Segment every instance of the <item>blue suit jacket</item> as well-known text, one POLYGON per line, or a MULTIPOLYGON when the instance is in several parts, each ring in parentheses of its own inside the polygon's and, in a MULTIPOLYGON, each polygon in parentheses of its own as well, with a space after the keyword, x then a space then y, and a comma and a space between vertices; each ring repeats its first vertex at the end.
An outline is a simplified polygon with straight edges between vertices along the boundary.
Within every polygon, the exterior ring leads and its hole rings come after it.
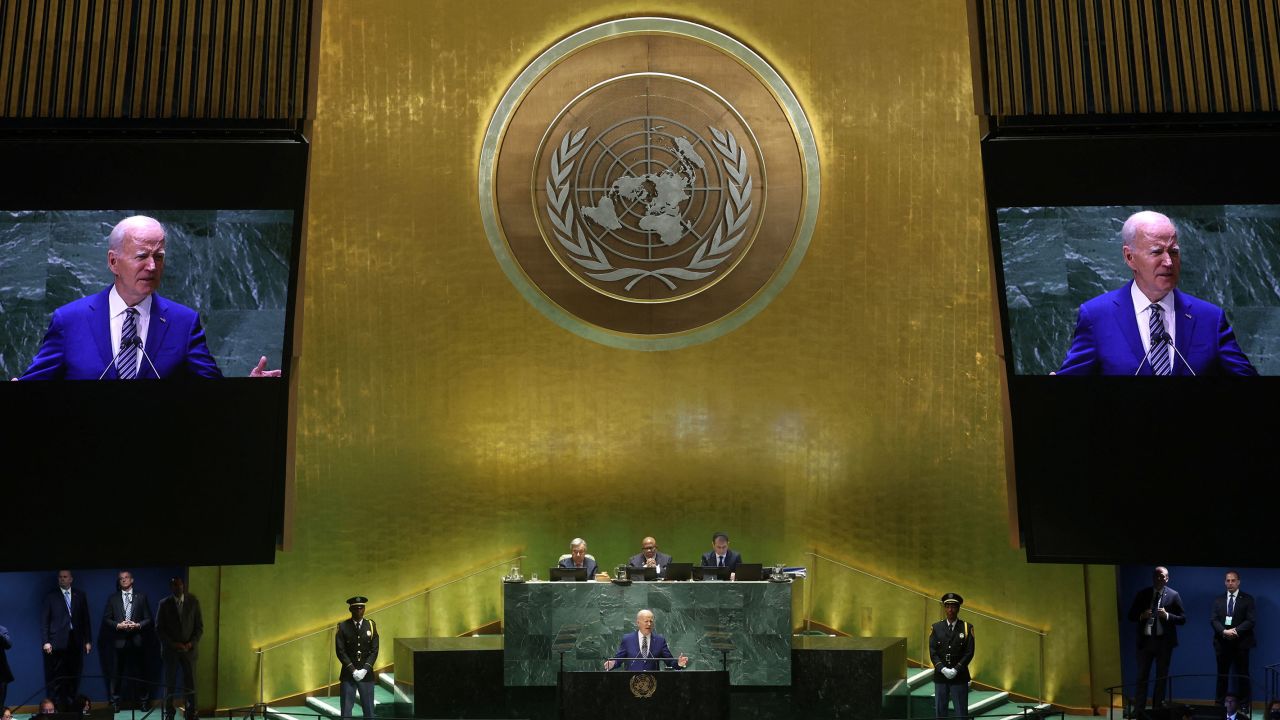
MULTIPOLYGON (((725 555, 725 566, 732 572, 736 571, 737 566, 741 563, 741 556, 738 552, 728 549, 725 555)), ((712 550, 702 556, 701 561, 702 566, 717 566, 716 553, 712 550)))
MULTIPOLYGON (((584 558, 584 567, 587 571, 587 579, 592 581, 598 572, 598 566, 595 560, 590 557, 584 558)), ((573 563, 572 558, 567 558, 559 562, 559 567, 566 568, 572 568, 576 567, 573 563)))
POLYGON ((92 634, 87 599, 84 592, 73 587, 71 591, 71 607, 69 612, 61 589, 56 588, 44 596, 41 608, 41 644, 50 643, 56 651, 92 642, 92 634))
POLYGON ((678 662, 673 656, 663 636, 655 634, 651 634, 650 647, 650 656, 655 659, 641 660, 624 660, 624 658, 638 658, 640 654, 639 638, 637 632, 632 631, 623 637, 614 659, 619 661, 613 668, 635 671, 659 671, 661 662, 665 662, 671 669, 679 670, 678 662))
MULTIPOLYGON (((25 380, 61 379, 74 380, 119 379, 112 362, 111 336, 108 298, 111 287, 100 292, 72 302, 54 311, 45 338, 30 366, 20 379, 25 380)), ((143 348, 150 363, 143 358, 137 378, 149 378, 192 377, 221 378, 221 373, 207 347, 198 314, 191 309, 153 293, 148 336, 143 348)))
MULTIPOLYGON (((1058 375, 1117 375, 1152 375, 1150 360, 1144 361, 1144 353, 1131 294, 1132 281, 1122 287, 1089 300, 1080 306, 1073 342, 1059 370, 1058 375)), ((1172 359, 1172 375, 1209 374, 1254 375, 1258 374, 1237 343, 1223 310, 1212 304, 1174 289, 1176 325, 1174 335, 1176 352, 1172 359)))

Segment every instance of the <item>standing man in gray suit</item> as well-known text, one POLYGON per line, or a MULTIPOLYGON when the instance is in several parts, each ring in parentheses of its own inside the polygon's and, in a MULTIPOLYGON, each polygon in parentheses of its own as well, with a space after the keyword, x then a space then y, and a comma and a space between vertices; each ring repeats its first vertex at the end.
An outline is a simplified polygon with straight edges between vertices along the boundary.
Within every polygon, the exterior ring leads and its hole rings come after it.
POLYGON ((204 630, 198 599, 186 592, 185 583, 181 577, 173 577, 170 582, 172 594, 160 602, 156 616, 156 628, 160 641, 165 674, 164 720, 173 720, 175 712, 173 699, 175 694, 177 674, 181 671, 185 701, 184 715, 187 720, 196 720, 198 716, 195 688, 195 665, 198 653, 198 644, 204 630))

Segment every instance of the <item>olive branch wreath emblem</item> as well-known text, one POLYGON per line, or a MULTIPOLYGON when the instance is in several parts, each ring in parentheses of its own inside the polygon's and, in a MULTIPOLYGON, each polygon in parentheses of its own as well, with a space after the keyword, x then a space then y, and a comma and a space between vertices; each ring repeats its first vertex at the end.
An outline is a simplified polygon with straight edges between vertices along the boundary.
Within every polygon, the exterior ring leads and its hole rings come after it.
POLYGON ((752 211, 751 195, 754 179, 750 176, 746 149, 739 145, 731 131, 709 127, 723 168, 729 177, 729 202, 724 203, 723 222, 717 223, 713 236, 701 243, 688 263, 682 267, 669 267, 652 270, 628 267, 617 268, 612 264, 598 241, 585 234, 576 219, 568 179, 575 165, 575 158, 584 145, 584 138, 588 127, 566 132, 550 159, 550 174, 546 181, 547 203, 545 208, 553 227, 553 235, 574 262, 587 270, 586 275, 603 283, 631 279, 623 288, 628 292, 645 277, 654 277, 673 291, 677 288, 674 280, 699 280, 712 275, 744 237, 746 223, 752 211))

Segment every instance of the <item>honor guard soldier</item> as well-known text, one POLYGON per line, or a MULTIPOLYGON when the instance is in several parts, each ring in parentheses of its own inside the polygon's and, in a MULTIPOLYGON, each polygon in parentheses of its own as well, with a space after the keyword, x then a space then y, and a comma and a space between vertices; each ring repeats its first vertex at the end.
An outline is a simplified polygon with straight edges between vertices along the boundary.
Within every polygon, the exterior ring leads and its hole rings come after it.
POLYGON ((946 618, 932 625, 929 641, 931 658, 934 668, 935 712, 937 718, 954 717, 967 718, 968 706, 968 691, 970 679, 969 665, 974 656, 975 646, 972 625, 958 619, 959 609, 963 603, 963 598, 955 593, 947 593, 940 598, 946 618), (948 702, 952 709, 948 713, 948 702))
POLYGON ((364 618, 367 597, 358 596, 347 599, 351 618, 338 623, 336 635, 336 655, 342 666, 340 682, 341 717, 351 718, 355 695, 359 693, 363 717, 374 718, 374 680, 372 672, 379 650, 379 638, 374 620, 364 618))

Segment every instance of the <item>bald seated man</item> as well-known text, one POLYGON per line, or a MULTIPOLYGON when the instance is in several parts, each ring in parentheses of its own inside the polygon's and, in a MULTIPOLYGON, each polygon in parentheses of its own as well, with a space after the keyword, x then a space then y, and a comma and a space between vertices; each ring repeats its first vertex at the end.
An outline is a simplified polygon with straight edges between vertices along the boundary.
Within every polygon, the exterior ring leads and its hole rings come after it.
POLYGON ((640 568, 649 567, 655 568, 658 577, 664 577, 667 567, 672 561, 672 556, 659 551, 656 539, 650 536, 642 539, 641 552, 631 557, 628 563, 630 567, 640 568))
POLYGON ((1144 210, 1128 217, 1121 231, 1122 255, 1134 278, 1124 286, 1081 304, 1072 344, 1057 375, 1258 375, 1256 370, 1238 344, 1223 309, 1178 290, 1181 266, 1177 227, 1165 214, 1144 210))
MULTIPOLYGON (((54 311, 42 345, 21 380, 47 380, 148 379, 181 377, 222 378, 222 374, 207 346, 198 312, 156 294, 165 268, 165 230, 157 220, 143 215, 122 219, 110 233, 106 257, 108 269, 114 277, 112 285, 94 295, 71 302, 54 311)), ((248 375, 252 377, 279 377, 280 370, 267 370, 265 355, 248 375)))

